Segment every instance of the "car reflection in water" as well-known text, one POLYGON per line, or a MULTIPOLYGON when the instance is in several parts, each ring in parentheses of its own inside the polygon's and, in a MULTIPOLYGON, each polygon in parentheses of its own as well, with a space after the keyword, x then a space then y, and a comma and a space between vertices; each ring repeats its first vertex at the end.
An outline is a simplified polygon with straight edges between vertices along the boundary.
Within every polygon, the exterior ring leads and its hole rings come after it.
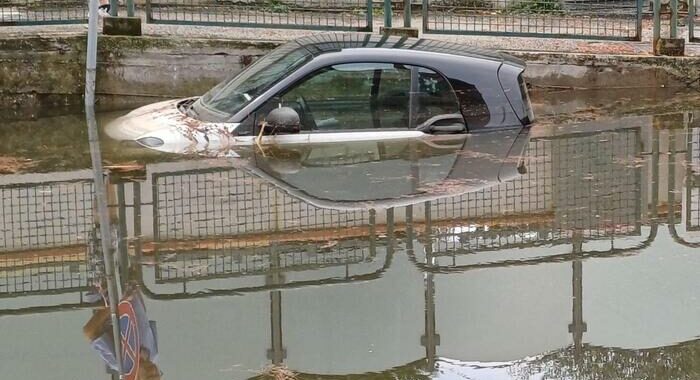
POLYGON ((366 209, 379 209, 409 205, 478 190, 515 178, 526 171, 522 153, 529 140, 529 128, 525 128, 471 135, 449 135, 438 139, 322 144, 256 148, 238 155, 246 160, 245 169, 282 189, 291 195, 315 206, 339 210, 366 209))

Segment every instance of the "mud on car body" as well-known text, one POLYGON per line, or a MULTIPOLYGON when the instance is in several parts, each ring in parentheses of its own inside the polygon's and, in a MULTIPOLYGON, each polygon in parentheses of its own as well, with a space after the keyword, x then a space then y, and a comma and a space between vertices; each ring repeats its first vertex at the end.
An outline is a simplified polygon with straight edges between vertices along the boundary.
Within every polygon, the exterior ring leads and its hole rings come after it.
POLYGON ((108 129, 115 130, 144 146, 165 152, 182 153, 229 148, 258 142, 280 144, 322 143, 422 138, 443 134, 471 134, 497 130, 528 127, 534 119, 522 74, 525 68, 523 62, 507 55, 447 42, 363 34, 321 34, 290 42, 276 49, 230 80, 224 81, 201 97, 168 101, 140 108, 112 122, 108 129), (294 115, 289 122, 298 125, 268 127, 267 118, 279 107, 294 115))

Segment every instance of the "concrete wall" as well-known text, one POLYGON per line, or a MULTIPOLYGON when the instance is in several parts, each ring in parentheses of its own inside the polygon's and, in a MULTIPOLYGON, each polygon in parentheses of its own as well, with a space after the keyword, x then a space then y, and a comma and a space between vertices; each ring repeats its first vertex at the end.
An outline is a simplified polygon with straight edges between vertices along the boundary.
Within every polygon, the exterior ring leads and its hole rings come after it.
MULTIPOLYGON (((201 94, 218 82, 237 73, 255 59, 277 46, 277 42, 147 37, 104 37, 100 38, 97 92, 100 106, 111 108, 124 108, 144 101, 201 94)), ((23 35, 0 38, 0 111, 12 118, 35 114, 37 109, 82 104, 86 36, 79 34, 28 37, 23 35)), ((682 86, 685 78, 694 78, 700 76, 699 58, 636 57, 549 53, 515 53, 530 64, 526 76, 534 86, 587 88, 662 87, 682 86)))

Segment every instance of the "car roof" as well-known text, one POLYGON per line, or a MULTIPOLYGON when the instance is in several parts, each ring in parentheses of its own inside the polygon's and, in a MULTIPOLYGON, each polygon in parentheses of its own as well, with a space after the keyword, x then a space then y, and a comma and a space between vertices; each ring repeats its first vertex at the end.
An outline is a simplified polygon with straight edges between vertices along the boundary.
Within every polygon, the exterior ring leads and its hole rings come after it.
POLYGON ((433 53, 447 54, 461 57, 482 59, 506 63, 517 66, 525 66, 524 61, 497 51, 478 48, 462 44, 445 41, 392 36, 364 33, 323 33, 297 39, 295 42, 305 48, 314 56, 318 56, 328 53, 336 53, 344 50, 364 48, 385 49, 395 49, 433 53))

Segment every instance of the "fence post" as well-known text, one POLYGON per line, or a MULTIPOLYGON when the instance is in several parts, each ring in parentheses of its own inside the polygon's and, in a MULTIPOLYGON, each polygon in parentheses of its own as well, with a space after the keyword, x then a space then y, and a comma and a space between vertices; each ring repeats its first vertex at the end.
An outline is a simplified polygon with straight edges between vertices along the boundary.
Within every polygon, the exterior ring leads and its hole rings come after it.
POLYGON ((636 34, 638 42, 643 40, 643 4, 644 0, 637 0, 637 17, 636 34))
POLYGON ((653 50, 654 54, 657 54, 657 45, 660 39, 661 25, 660 9, 661 5, 661 0, 654 0, 653 5, 653 37, 652 41, 653 45, 653 50))
POLYGON ((688 10, 688 23, 687 21, 688 29, 689 39, 690 43, 695 41, 694 29, 695 25, 696 5, 696 0, 688 0, 689 7, 688 10))
POLYGON ((127 16, 130 17, 134 17, 135 15, 135 11, 134 0, 128 0, 126 1, 127 7, 127 16))
POLYGON ((404 3, 404 27, 406 28, 410 28, 411 26, 412 20, 412 10, 411 8, 412 0, 405 0, 404 3))
POLYGON ((109 11, 110 16, 114 17, 118 16, 118 12, 119 4, 118 0, 111 0, 109 1, 110 7, 110 13, 109 11))
POLYGON ((678 0, 670 0, 671 13, 670 28, 670 38, 675 39, 673 38, 677 38, 678 15, 678 0))
POLYGON ((429 26, 428 19, 430 16, 430 10, 427 8, 430 7, 430 2, 427 0, 423 0, 423 8, 422 6, 423 12, 423 33, 427 33, 429 28, 427 27, 429 26))
POLYGON ((384 27, 387 28, 391 28, 392 26, 392 7, 391 0, 384 0, 384 27))

